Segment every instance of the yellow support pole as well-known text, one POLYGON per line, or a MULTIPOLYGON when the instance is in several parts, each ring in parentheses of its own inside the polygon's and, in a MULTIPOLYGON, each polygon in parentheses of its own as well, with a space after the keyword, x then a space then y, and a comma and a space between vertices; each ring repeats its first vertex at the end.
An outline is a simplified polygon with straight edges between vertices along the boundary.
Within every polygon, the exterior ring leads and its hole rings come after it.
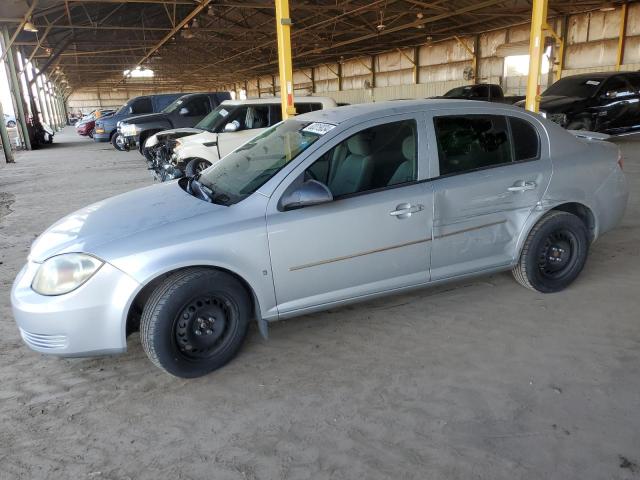
POLYGON ((275 0, 276 14, 276 23, 278 50, 278 56, 282 113, 283 120, 285 120, 290 116, 295 115, 293 79, 292 66, 291 41, 290 30, 292 24, 289 13, 289 4, 288 0, 275 0))
POLYGON ((526 92, 525 108, 530 111, 537 112, 539 107, 539 91, 541 80, 541 75, 542 55, 544 47, 544 41, 545 37, 543 31, 546 24, 547 10, 548 0, 533 0, 532 9, 532 16, 530 37, 529 52, 530 56, 528 78, 526 92))
POLYGON ((628 14, 628 7, 627 3, 623 3, 621 9, 621 13, 619 35, 617 52, 616 61, 616 71, 619 71, 623 61, 625 45, 626 30, 628 14))

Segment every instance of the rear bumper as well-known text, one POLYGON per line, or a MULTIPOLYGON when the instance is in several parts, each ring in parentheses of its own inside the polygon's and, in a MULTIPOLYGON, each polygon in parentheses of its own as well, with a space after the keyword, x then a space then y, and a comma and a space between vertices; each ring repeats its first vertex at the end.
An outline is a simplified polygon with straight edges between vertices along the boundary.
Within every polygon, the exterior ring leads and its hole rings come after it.
POLYGON ((109 142, 110 140, 110 134, 108 133, 101 133, 103 134, 94 133, 94 134, 93 138, 95 142, 109 142))
POLYGON ((139 286, 138 282, 106 262, 85 284, 67 294, 56 296, 42 296, 31 289, 31 284, 40 264, 30 262, 24 267, 15 280, 11 294, 11 300, 14 317, 23 340, 32 349, 42 353, 67 357, 78 356, 90 356, 117 353, 126 351, 126 318, 129 305, 139 286))

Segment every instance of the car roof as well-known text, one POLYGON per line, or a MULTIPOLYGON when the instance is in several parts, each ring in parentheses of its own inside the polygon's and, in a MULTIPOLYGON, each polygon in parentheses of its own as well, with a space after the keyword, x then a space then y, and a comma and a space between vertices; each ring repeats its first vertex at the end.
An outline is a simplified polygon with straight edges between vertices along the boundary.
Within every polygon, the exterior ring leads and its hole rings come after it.
MULTIPOLYGON (((279 105, 281 101, 280 97, 268 97, 266 98, 257 98, 241 100, 226 100, 222 103, 225 105, 268 104, 272 104, 279 105)), ((329 97, 311 96, 294 96, 294 102, 317 102, 322 103, 322 102, 334 104, 336 101, 329 97)))
POLYGON ((397 100, 349 105, 325 110, 320 110, 300 115, 295 117, 305 121, 333 123, 338 124, 360 117, 374 118, 383 116, 421 111, 432 111, 456 109, 459 114, 464 114, 466 109, 475 111, 486 110, 488 114, 511 110, 517 112, 525 112, 522 108, 507 105, 481 101, 472 101, 460 99, 425 99, 423 100, 397 100))

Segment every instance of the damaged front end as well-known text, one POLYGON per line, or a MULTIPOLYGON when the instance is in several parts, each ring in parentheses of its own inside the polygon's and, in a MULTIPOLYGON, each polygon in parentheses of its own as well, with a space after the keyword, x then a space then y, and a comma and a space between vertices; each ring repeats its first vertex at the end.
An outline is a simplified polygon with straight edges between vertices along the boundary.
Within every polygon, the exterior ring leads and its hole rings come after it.
POLYGON ((181 165, 173 151, 177 144, 177 140, 173 138, 169 138, 163 140, 148 148, 148 155, 147 160, 148 168, 152 173, 156 181, 163 182, 184 177, 184 165, 181 165))

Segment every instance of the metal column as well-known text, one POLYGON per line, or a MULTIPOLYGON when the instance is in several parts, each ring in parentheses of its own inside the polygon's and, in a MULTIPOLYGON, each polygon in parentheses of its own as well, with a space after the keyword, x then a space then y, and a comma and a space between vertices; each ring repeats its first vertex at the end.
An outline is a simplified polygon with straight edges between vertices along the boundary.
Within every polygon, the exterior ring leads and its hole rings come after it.
POLYGON ((546 23, 548 0, 533 0, 532 7, 532 16, 530 37, 529 52, 530 57, 529 62, 529 68, 526 92, 525 108, 530 111, 537 112, 539 107, 539 94, 541 79, 541 75, 542 55, 544 47, 544 38, 543 30, 546 23))
POLYGON ((2 103, 0 101, 0 116, 3 120, 0 123, 0 136, 5 157, 6 163, 14 163, 13 153, 11 147, 10 139, 4 119, 4 112, 2 107, 2 103))
POLYGON ((276 24, 278 48, 278 55, 280 86, 280 91, 282 111, 282 117, 285 121, 288 117, 296 114, 294 103, 294 89, 292 67, 291 42, 290 31, 292 24, 289 13, 289 4, 288 0, 275 0, 276 14, 276 24))
POLYGON ((621 8, 619 35, 617 51, 616 60, 616 70, 619 71, 624 59, 625 41, 627 24, 628 12, 628 7, 627 3, 624 3, 621 8))
MULTIPOLYGON (((7 52, 7 64, 9 72, 9 84, 11 92, 14 98, 20 131, 26 149, 31 150, 31 146, 24 107, 24 95, 21 84, 18 77, 15 62, 14 50, 11 48, 12 51, 7 52)), ((8 42, 9 37, 7 27, 5 25, 2 29, 2 35, 5 49, 8 42)))

